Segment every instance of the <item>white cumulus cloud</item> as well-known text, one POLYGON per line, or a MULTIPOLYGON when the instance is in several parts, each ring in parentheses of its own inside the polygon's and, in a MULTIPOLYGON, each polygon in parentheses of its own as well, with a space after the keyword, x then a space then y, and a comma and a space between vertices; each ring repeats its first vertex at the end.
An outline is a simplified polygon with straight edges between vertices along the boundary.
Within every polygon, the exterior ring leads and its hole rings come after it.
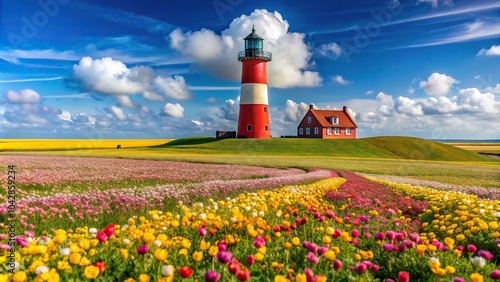
POLYGON ((166 103, 163 108, 160 114, 160 115, 165 116, 175 117, 176 118, 180 118, 184 117, 184 110, 183 106, 177 103, 174 104, 170 103, 166 103))
POLYGON ((333 82, 337 84, 343 85, 347 85, 353 83, 350 81, 348 81, 343 78, 344 77, 340 75, 336 75, 332 77, 333 82))
POLYGON ((287 99, 286 103, 284 108, 285 120, 286 121, 294 122, 302 120, 302 119, 305 115, 309 109, 309 105, 303 102, 297 103, 291 100, 287 99))
POLYGON ((220 107, 219 112, 220 110, 220 112, 219 116, 227 120, 236 121, 238 120, 240 100, 240 96, 238 96, 235 100, 231 99, 226 100, 226 102, 225 107, 220 107))
POLYGON ((167 77, 159 75, 150 67, 142 66, 127 67, 123 62, 107 57, 100 59, 94 59, 90 57, 83 57, 79 62, 73 66, 73 77, 81 83, 81 87, 89 91, 95 91, 104 95, 120 95, 141 94, 146 99, 156 101, 163 100, 161 93, 166 97, 182 100, 190 98, 191 94, 185 80, 182 76, 167 77))
POLYGON ((8 90, 5 95, 5 96, 8 103, 17 104, 28 104, 39 103, 41 100, 41 96, 35 91, 31 89, 24 89, 17 92, 18 91, 8 90))
POLYGON ((324 44, 323 44, 318 48, 317 53, 322 56, 329 57, 329 58, 336 59, 340 57, 343 53, 344 52, 341 46, 340 47, 337 43, 333 42, 334 43, 324 44))
POLYGON ((129 96, 125 95, 120 95, 116 97, 116 101, 117 100, 119 106, 129 108, 135 108, 136 106, 131 100, 129 96))
POLYGON ((204 29, 193 32, 184 32, 178 29, 169 34, 170 44, 172 48, 194 59, 199 67, 219 77, 237 81, 241 76, 241 64, 237 59, 238 52, 244 50, 244 39, 250 32, 254 24, 256 31, 264 40, 264 50, 272 53, 272 61, 267 64, 268 85, 279 88, 298 87, 311 87, 321 85, 321 78, 318 72, 308 70, 311 65, 310 59, 312 55, 304 41, 305 35, 301 33, 289 32, 289 24, 280 13, 257 9, 249 15, 243 15, 233 20, 228 28, 219 35, 210 30, 204 29))
POLYGON ((116 118, 122 121, 126 119, 127 118, 125 114, 121 108, 114 106, 113 105, 110 109, 112 113, 113 113, 116 118))
POLYGON ((447 94, 450 92, 453 85, 461 82, 454 79, 454 78, 445 74, 433 73, 428 78, 426 81, 420 81, 420 88, 424 90, 429 96, 442 96, 447 94))
POLYGON ((488 49, 481 49, 477 54, 477 56, 483 55, 492 56, 500 56, 500 45, 494 45, 488 49))

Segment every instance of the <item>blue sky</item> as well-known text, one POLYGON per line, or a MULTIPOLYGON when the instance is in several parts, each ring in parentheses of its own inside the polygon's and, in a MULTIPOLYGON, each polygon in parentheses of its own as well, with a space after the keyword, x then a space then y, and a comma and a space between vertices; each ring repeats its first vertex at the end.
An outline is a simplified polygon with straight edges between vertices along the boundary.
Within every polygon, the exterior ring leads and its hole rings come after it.
POLYGON ((273 53, 273 60, 268 63, 269 102, 271 110, 271 132, 273 136, 296 134, 296 128, 311 103, 320 109, 349 107, 359 127, 358 136, 399 135, 438 139, 500 139, 500 1, 425 0, 302 1, 219 0, 201 1, 184 1, 173 4, 168 1, 63 0, 1 1, 0 13, 0 138, 169 138, 202 135, 214 136, 216 130, 235 130, 238 110, 241 64, 237 59, 237 52, 243 50, 243 37, 250 33, 253 24, 264 39, 264 49, 273 53))

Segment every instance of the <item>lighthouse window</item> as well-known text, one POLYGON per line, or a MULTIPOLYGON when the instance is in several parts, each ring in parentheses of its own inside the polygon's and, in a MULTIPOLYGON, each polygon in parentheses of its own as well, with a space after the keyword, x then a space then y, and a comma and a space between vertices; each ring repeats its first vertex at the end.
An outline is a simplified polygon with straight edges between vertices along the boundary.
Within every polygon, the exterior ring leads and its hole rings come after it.
POLYGON ((267 107, 264 107, 264 113, 268 112, 267 111, 267 107))
POLYGON ((252 131, 252 125, 248 124, 250 125, 247 125, 247 131, 250 132, 252 131))
POLYGON ((265 131, 268 131, 268 126, 266 124, 265 129, 265 131))

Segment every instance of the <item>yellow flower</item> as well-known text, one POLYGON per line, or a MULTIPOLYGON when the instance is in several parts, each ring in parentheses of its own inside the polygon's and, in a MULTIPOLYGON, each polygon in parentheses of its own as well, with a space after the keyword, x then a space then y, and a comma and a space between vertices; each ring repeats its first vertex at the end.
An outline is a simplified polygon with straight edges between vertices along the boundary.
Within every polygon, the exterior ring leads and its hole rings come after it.
POLYGON ((197 262, 201 261, 203 258, 203 252, 199 251, 195 251, 192 255, 193 260, 197 262))
POLYGON ((143 241, 147 244, 148 244, 154 241, 155 240, 155 236, 152 234, 148 232, 146 232, 142 237, 143 241))
POLYGON ((191 241, 188 239, 184 238, 181 242, 181 247, 186 248, 184 249, 189 249, 191 246, 191 241))
POLYGON ((297 274, 295 278, 296 278, 295 281, 298 282, 307 282, 307 278, 305 274, 303 273, 299 273, 301 274, 297 274))
POLYGON ((87 250, 91 247, 90 246, 91 243, 89 239, 82 239, 79 241, 79 245, 82 249, 87 250))
POLYGON ((140 274, 139 277, 139 281, 142 282, 149 282, 150 280, 150 276, 147 274, 140 274))
POLYGON ((29 270, 31 272, 35 272, 35 271, 37 267, 45 265, 41 260, 36 260, 30 265, 29 270))
POLYGON ((168 256, 168 252, 164 249, 157 249, 156 251, 155 249, 154 256, 158 261, 162 261, 166 260, 168 256))
POLYGON ((472 282, 483 282, 484 280, 483 276, 481 274, 477 273, 474 273, 470 275, 471 281, 472 282))
POLYGON ((201 240, 200 244, 200 248, 202 251, 206 250, 210 247, 210 243, 205 241, 206 240, 201 240))
POLYGON ((94 256, 97 252, 98 251, 94 248, 93 248, 89 250, 89 256, 94 256))
POLYGON ((260 253, 255 254, 254 257, 256 261, 260 261, 264 260, 264 254, 263 254, 259 252, 260 253))
POLYGON ((71 268, 71 267, 67 261, 58 261, 57 266, 58 269, 61 270, 66 270, 71 268))
POLYGON ((79 263, 82 257, 80 253, 73 253, 72 255, 71 253, 69 260, 71 264, 75 265, 79 263))
POLYGON ((187 256, 188 252, 188 250, 184 248, 178 251, 179 256, 180 255, 182 255, 187 256))
POLYGON ((259 247, 258 252, 264 255, 265 253, 266 255, 267 249, 265 246, 260 248, 259 247))
POLYGON ((299 246, 300 244, 300 239, 298 237, 294 237, 292 240, 292 244, 296 246, 299 246))
POLYGON ((136 282, 136 280, 132 278, 128 278, 123 281, 125 282, 136 282))
POLYGON ((323 236, 322 238, 322 242, 325 244, 330 244, 332 240, 332 237, 330 236, 323 236))
POLYGON ((90 260, 86 257, 82 257, 79 263, 77 264, 80 266, 87 266, 91 264, 90 260))
POLYGON ((326 228, 326 233, 329 235, 333 235, 335 231, 335 229, 329 226, 329 227, 326 228))
POLYGON ((445 269, 447 274, 454 274, 456 271, 456 269, 452 266, 446 266, 445 269))
POLYGON ((286 249, 288 249, 292 247, 292 244, 289 242, 285 242, 284 247, 286 249))
POLYGON ((23 282, 27 281, 27 277, 28 279, 26 272, 22 271, 19 271, 13 275, 13 278, 12 276, 14 282, 23 282))
POLYGON ((10 281, 9 276, 10 275, 6 274, 0 273, 0 282, 8 282, 10 281))
POLYGON ((356 258, 354 259, 358 261, 361 260, 361 255, 359 254, 355 254, 354 258, 356 258))
POLYGON ((54 243, 59 244, 63 242, 67 239, 67 234, 65 230, 59 229, 55 231, 55 235, 52 241, 54 241, 54 243))
POLYGON ((274 278, 274 282, 289 282, 289 281, 285 276, 281 275, 276 275, 274 278))
POLYGON ((336 254, 333 250, 329 250, 327 251, 322 255, 325 257, 325 258, 331 261, 334 261, 336 258, 336 254))
POLYGON ((459 235, 456 235, 456 239, 459 241, 461 241, 465 240, 465 235, 461 234, 457 234, 459 235))
POLYGON ((126 260, 128 258, 129 254, 129 253, 128 249, 120 249, 120 253, 122 258, 126 260))
POLYGON ((97 277, 99 274, 99 268, 95 266, 91 265, 89 266, 87 266, 84 270, 84 276, 89 279, 93 279, 97 277))
POLYGON ((218 246, 211 246, 209 249, 209 255, 213 257, 217 255, 218 251, 218 246))

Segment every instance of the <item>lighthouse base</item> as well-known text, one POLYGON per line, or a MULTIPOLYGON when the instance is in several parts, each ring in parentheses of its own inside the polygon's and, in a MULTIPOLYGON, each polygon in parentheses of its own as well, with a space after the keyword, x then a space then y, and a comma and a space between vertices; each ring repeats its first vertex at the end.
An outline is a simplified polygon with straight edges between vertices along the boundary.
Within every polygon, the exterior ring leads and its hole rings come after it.
POLYGON ((264 104, 240 104, 240 113, 239 111, 237 138, 271 138, 270 131, 269 114, 269 110, 268 105, 264 104))

